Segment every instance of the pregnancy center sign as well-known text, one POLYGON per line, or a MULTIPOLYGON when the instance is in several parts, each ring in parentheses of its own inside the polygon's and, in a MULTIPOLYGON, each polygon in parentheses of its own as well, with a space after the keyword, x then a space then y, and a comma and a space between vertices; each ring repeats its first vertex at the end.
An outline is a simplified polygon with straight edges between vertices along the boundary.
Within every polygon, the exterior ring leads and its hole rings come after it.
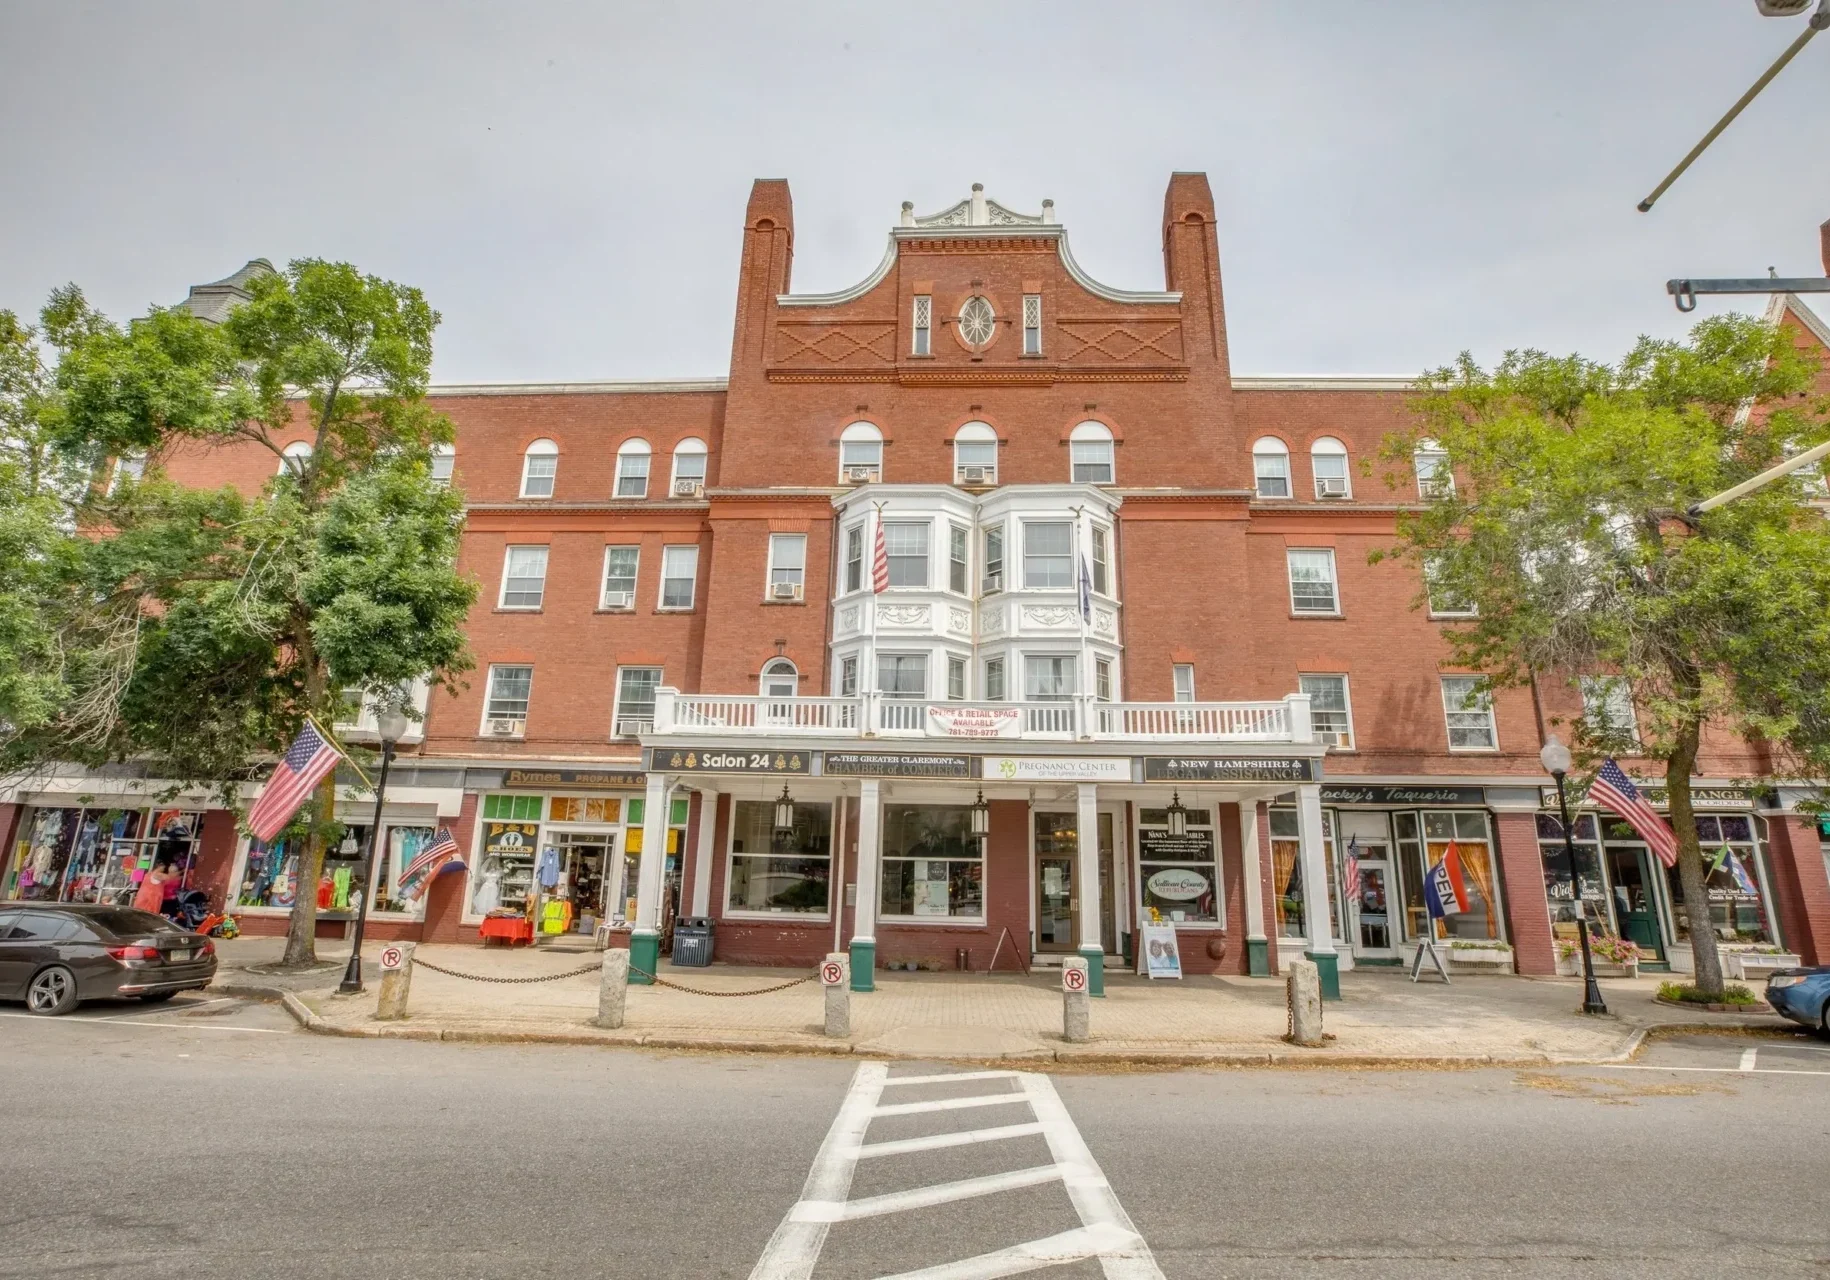
POLYGON ((930 705, 927 709, 929 735, 959 738, 994 739, 1020 736, 1022 724, 1022 709, 1018 707, 963 707, 930 705))

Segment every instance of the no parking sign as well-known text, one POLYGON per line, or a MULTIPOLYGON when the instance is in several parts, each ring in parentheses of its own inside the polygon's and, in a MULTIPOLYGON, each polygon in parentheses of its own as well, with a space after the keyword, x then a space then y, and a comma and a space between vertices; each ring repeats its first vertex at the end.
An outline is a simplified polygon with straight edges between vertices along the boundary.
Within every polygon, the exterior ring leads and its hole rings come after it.
POLYGON ((1086 990, 1088 981, 1088 969, 1082 965, 1068 965, 1063 968, 1062 977, 1063 990, 1072 993, 1077 993, 1086 990))
POLYGON ((839 961, 833 960, 827 960, 822 965, 820 971, 821 982, 826 986, 837 986, 843 983, 845 977, 843 965, 839 961))
POLYGON ((404 952, 402 948, 396 945, 388 945, 383 948, 379 955, 380 968, 385 971, 398 970, 402 968, 404 963, 404 952))

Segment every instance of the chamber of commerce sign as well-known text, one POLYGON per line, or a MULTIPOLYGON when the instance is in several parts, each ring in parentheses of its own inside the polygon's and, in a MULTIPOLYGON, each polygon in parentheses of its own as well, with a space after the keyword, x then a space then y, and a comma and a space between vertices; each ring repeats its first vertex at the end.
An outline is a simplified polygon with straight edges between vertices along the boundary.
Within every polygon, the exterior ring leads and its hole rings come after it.
POLYGON ((755 773, 806 774, 810 772, 812 753, 804 750, 750 750, 739 748, 712 747, 703 749, 673 748, 654 748, 650 750, 649 767, 652 772, 719 774, 750 774, 755 773))
POLYGON ((1144 781, 1201 782, 1255 781, 1296 782, 1314 781, 1317 775, 1315 760, 1299 757, 1226 757, 1212 758, 1146 757, 1144 761, 1144 781))
POLYGON ((975 757, 959 755, 903 753, 839 752, 827 751, 823 757, 823 773, 828 776, 853 776, 966 779, 975 777, 975 757))

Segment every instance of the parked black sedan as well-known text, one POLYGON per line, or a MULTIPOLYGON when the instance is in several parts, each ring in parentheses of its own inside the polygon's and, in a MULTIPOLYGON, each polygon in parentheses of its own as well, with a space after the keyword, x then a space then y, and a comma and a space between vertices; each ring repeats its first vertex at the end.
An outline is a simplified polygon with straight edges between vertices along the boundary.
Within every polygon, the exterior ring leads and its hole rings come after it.
POLYGON ((180 991, 206 988, 216 975, 217 959, 211 939, 182 929, 164 917, 131 908, 58 903, 0 902, 0 1000, 22 1000, 33 1014, 56 1015, 72 1011, 83 999, 136 998, 149 1002, 168 1000, 180 991))

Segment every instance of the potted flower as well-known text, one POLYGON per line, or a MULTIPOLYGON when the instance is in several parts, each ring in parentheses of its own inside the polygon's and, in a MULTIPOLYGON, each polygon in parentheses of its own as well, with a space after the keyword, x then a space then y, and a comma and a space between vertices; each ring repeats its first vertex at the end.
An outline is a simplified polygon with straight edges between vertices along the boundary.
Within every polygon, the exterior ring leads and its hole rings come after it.
MULTIPOLYGON (((1642 952, 1635 942, 1605 934, 1597 934, 1590 937, 1590 948, 1595 972, 1598 976, 1615 977, 1637 977, 1642 952)), ((1580 940, 1559 938, 1557 942, 1558 960, 1558 973, 1566 976, 1581 976, 1580 940)))
POLYGON ((1450 970, 1455 973, 1512 973, 1514 969, 1512 946, 1500 939, 1454 939, 1447 946, 1447 958, 1450 970))
POLYGON ((1771 972, 1781 969, 1800 967, 1803 963, 1801 957, 1778 946, 1769 944, 1731 945, 1722 946, 1720 953, 1726 977, 1748 981, 1763 981, 1771 972))

